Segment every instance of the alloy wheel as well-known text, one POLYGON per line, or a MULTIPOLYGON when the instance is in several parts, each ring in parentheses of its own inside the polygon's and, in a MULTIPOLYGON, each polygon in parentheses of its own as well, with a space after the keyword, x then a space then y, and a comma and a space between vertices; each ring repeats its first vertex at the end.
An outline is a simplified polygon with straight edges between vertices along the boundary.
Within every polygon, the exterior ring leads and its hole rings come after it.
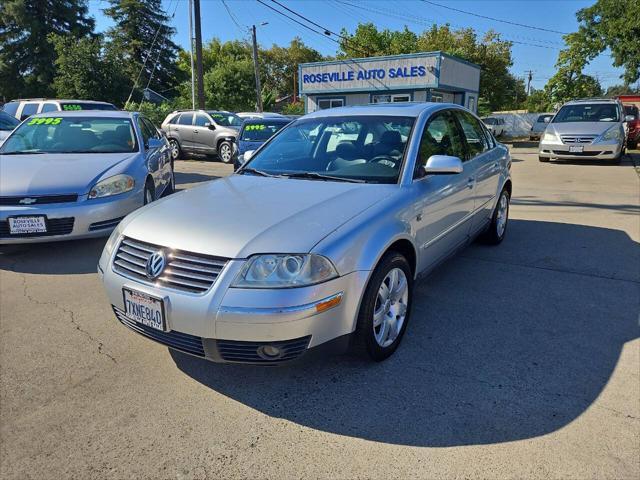
POLYGON ((497 214, 496 221, 496 228, 498 237, 502 237, 505 231, 508 217, 508 194, 505 190, 502 194, 499 201, 497 214))
POLYGON ((373 327, 375 339, 379 346, 384 348, 393 344, 400 334, 406 318, 408 306, 409 290, 407 279, 403 270, 399 268, 393 268, 386 275, 379 288, 373 315, 373 327))

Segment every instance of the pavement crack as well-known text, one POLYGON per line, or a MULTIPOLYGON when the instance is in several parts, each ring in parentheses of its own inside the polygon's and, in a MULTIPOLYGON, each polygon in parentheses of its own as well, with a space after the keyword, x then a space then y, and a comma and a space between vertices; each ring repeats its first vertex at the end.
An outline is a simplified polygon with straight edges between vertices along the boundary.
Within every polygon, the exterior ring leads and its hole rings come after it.
POLYGON ((107 352, 105 351, 103 342, 96 338, 89 332, 83 328, 77 320, 75 312, 72 311, 61 306, 56 302, 43 301, 34 297, 29 293, 27 281, 25 275, 14 271, 14 273, 17 273, 21 278, 23 290, 23 295, 28 301, 39 305, 48 306, 52 306, 67 315, 72 326, 78 331, 87 337, 92 343, 96 344, 98 353, 105 356, 115 363, 117 363, 116 358, 107 352))
POLYGON ((528 268, 547 271, 551 271, 559 273, 564 273, 588 277, 600 279, 618 281, 632 283, 640 286, 640 281, 629 279, 615 277, 582 272, 564 269, 550 267, 546 267, 529 264, 510 262, 492 259, 487 259, 464 255, 460 255, 460 258, 498 264, 528 268))

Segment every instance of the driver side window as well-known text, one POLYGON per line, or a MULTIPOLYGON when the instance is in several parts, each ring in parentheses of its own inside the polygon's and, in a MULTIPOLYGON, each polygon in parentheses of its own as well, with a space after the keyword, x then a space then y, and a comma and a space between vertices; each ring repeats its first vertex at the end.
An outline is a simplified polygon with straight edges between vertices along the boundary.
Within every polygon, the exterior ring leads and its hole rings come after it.
POLYGON ((429 158, 433 155, 445 155, 457 157, 464 161, 465 157, 465 146, 456 122, 452 114, 447 111, 436 113, 431 119, 424 130, 421 140, 414 174, 414 178, 420 178, 425 175, 424 166, 429 158))

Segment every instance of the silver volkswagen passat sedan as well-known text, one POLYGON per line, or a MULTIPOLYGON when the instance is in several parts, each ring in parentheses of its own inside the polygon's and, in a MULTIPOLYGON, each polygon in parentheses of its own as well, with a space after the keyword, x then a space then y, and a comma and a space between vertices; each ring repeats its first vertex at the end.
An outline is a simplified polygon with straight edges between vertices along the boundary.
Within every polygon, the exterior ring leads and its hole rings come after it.
POLYGON ((150 121, 137 113, 113 111, 79 111, 75 112, 51 112, 30 117, 12 132, 0 149, 0 244, 52 241, 108 235, 127 214, 164 194, 172 191, 174 187, 173 169, 168 142, 150 121))
POLYGON ((117 319, 130 329, 171 348, 214 361, 265 364, 276 364, 299 358, 308 351, 350 346, 374 360, 383 360, 396 350, 409 322, 415 280, 479 235, 487 242, 497 244, 505 237, 511 189, 510 156, 506 147, 496 141, 474 114, 454 104, 410 103, 337 108, 312 113, 290 124, 266 142, 236 174, 184 191, 143 208, 128 216, 110 236, 97 266, 117 319))

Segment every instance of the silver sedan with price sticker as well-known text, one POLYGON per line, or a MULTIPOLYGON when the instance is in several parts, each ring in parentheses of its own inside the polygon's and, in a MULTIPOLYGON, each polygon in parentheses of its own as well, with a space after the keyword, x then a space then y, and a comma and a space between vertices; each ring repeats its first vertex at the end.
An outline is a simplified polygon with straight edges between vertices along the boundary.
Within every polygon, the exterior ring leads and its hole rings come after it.
POLYGON ((469 111, 454 104, 408 103, 329 109, 310 114, 286 126, 258 150, 235 174, 199 186, 141 209, 121 223, 106 243, 98 268, 117 319, 129 329, 173 349, 214 361, 271 365, 284 363, 314 353, 352 348, 372 360, 384 360, 398 348, 410 320, 414 281, 477 237, 497 245, 505 236, 512 188, 509 150, 495 140, 479 119, 469 111))
POLYGON ((42 114, 32 116, 15 129, 0 148, 0 244, 53 241, 103 236, 107 236, 126 215, 174 189, 174 177, 169 145, 163 134, 147 119, 136 113, 113 111, 77 111, 42 114))

